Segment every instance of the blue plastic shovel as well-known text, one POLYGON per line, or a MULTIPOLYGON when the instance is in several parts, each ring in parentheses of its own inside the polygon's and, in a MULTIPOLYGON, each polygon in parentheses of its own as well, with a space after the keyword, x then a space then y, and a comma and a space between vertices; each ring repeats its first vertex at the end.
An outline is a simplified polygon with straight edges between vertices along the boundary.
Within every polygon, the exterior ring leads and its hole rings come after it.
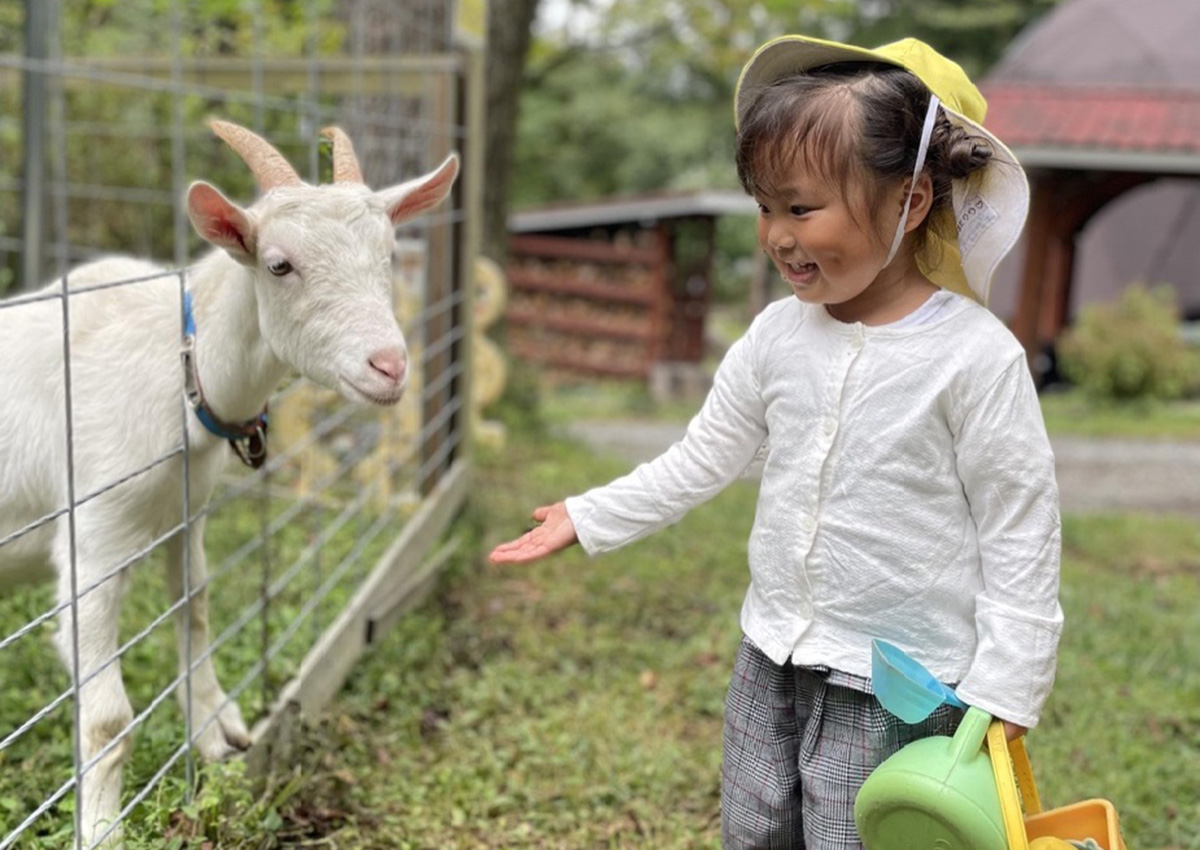
POLYGON ((936 708, 945 703, 965 709, 966 705, 958 698, 953 689, 938 680, 922 665, 899 648, 881 639, 872 639, 872 685, 876 696, 884 708, 908 724, 916 724, 927 718, 936 708))

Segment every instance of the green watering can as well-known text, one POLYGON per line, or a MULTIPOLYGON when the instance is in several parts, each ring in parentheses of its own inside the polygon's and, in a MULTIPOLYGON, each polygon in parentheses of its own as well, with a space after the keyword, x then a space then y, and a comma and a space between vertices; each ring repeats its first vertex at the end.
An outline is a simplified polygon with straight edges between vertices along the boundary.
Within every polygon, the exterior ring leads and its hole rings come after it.
POLYGON ((992 716, 976 707, 969 707, 953 738, 939 735, 911 742, 882 763, 868 778, 857 795, 854 812, 859 835, 867 850, 1007 850, 1008 846, 993 767, 984 743, 992 716))

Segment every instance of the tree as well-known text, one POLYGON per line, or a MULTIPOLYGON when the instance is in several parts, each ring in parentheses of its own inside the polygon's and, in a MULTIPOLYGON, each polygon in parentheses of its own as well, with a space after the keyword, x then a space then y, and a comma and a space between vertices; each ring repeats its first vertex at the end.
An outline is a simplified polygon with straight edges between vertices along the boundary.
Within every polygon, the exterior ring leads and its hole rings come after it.
POLYGON ((519 111, 527 58, 532 39, 532 31, 539 0, 491 0, 488 9, 488 41, 486 97, 487 118, 484 142, 487 160, 483 191, 484 222, 483 231, 483 249, 485 254, 502 262, 507 256, 507 224, 519 111))
POLYGON ((544 33, 533 47, 527 73, 517 155, 518 175, 513 191, 514 202, 523 204, 669 189, 734 188, 732 98, 740 68, 756 45, 780 33, 798 30, 831 37, 846 29, 855 5, 847 0, 671 0, 657 4, 628 0, 579 0, 573 5, 587 20, 587 26, 566 26, 560 31, 544 33))
POLYGON ((921 38, 961 64, 971 78, 978 80, 1001 56, 1011 42, 1025 26, 1051 9, 1059 0, 871 0, 860 5, 854 31, 855 43, 873 46, 908 36, 921 38))
POLYGON ((798 32, 872 47, 908 35, 925 39, 959 63, 978 81, 1022 27, 1054 5, 1057 0, 665 0, 656 4, 637 0, 573 0, 572 7, 586 17, 587 26, 569 25, 542 34, 531 49, 517 151, 518 175, 512 192, 518 205, 665 189, 734 186, 732 98, 740 69, 757 46, 778 35, 798 32))

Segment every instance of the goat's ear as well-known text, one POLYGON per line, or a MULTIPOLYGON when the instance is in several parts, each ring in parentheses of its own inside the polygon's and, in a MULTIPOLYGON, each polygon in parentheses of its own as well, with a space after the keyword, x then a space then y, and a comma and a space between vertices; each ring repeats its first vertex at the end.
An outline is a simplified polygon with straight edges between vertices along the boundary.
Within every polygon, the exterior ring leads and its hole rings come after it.
POLYGON ((190 186, 187 195, 187 213, 194 227, 201 237, 213 245, 224 250, 235 260, 244 265, 254 265, 256 261, 255 244, 255 226, 250 214, 227 199, 219 190, 207 183, 197 181, 190 186))
POLYGON ((397 224, 422 213, 437 205, 448 195, 458 171, 458 157, 452 153, 437 169, 428 174, 387 189, 380 190, 377 194, 382 200, 393 223, 397 224))

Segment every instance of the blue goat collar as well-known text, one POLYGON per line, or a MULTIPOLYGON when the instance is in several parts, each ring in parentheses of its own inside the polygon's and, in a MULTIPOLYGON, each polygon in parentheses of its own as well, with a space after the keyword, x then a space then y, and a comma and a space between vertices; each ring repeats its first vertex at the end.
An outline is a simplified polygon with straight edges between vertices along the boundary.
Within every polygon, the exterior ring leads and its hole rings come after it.
POLYGON ((252 419, 237 423, 230 423, 217 416, 205 399, 197 370, 195 352, 196 327, 191 292, 185 290, 183 299, 184 317, 184 331, 181 355, 183 361, 185 396, 189 405, 205 429, 215 436, 228 440, 235 453, 246 465, 256 469, 262 466, 267 456, 266 437, 268 422, 267 410, 265 406, 262 412, 252 419))

